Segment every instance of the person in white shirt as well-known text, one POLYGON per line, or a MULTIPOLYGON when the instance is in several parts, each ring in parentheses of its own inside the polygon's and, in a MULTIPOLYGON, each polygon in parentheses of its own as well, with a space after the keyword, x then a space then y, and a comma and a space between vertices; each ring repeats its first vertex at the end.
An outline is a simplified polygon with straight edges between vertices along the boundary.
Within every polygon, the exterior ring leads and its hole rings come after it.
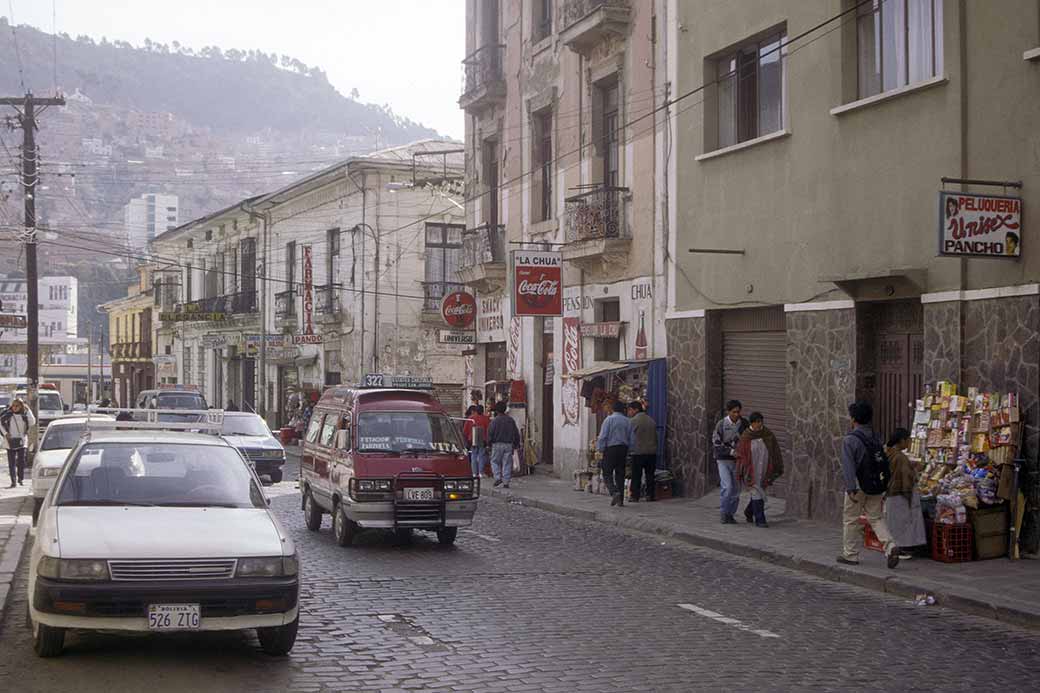
POLYGON ((7 409, 0 413, 0 439, 7 451, 9 473, 11 479, 10 488, 23 484, 25 467, 27 439, 32 426, 37 422, 32 412, 21 399, 15 399, 7 409))

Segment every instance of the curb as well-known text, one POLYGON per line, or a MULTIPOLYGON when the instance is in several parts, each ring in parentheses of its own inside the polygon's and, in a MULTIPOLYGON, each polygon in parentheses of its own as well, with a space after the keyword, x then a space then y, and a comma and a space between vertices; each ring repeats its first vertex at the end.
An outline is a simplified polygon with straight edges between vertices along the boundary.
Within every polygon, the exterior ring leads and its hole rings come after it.
POLYGON ((0 618, 4 613, 8 597, 12 589, 24 551, 31 524, 31 514, 32 496, 26 496, 22 501, 13 519, 11 534, 0 550, 0 618))
POLYGON ((489 489, 481 495, 515 502, 563 516, 669 537, 691 545, 752 559, 808 574, 828 581, 851 585, 908 599, 922 593, 934 595, 937 604, 954 610, 1040 632, 1040 613, 992 603, 946 590, 932 583, 921 583, 898 576, 883 577, 780 552, 767 550, 705 536, 686 531, 677 531, 669 525, 644 518, 604 515, 599 512, 575 508, 544 500, 529 498, 511 491, 489 489))

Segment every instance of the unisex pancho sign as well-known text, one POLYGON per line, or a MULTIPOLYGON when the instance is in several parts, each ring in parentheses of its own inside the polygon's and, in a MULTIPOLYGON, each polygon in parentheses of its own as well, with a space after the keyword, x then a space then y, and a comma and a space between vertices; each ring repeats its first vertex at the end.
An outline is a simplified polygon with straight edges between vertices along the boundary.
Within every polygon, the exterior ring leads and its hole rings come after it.
POLYGON ((1022 229, 1022 198, 949 192, 941 192, 939 198, 939 254, 951 256, 1004 257, 1018 258, 1021 253, 1022 229))

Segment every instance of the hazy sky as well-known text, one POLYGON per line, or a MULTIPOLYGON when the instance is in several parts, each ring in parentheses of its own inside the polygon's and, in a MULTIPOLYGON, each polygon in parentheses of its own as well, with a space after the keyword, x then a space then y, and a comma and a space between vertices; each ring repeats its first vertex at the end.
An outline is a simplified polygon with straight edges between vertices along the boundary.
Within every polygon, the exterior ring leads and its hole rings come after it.
MULTIPOLYGON (((57 29, 74 37, 84 33, 98 40, 103 36, 141 45, 146 37, 166 45, 175 40, 197 49, 206 45, 287 54, 324 69, 333 85, 346 96, 357 87, 362 102, 389 103, 394 111, 461 140, 463 133, 463 115, 457 104, 461 81, 461 61, 464 56, 465 0, 12 0, 15 23, 32 25, 51 34, 55 16, 57 29)), ((7 0, 0 0, 0 15, 11 17, 7 0)))

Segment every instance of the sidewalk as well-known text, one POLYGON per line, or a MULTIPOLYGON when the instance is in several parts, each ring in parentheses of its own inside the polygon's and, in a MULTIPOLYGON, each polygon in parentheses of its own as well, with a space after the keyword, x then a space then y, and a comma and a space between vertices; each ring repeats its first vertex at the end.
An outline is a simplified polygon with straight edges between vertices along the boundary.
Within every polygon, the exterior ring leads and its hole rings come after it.
POLYGON ((11 489, 7 487, 9 482, 6 471, 2 474, 3 482, 0 491, 0 615, 2 615, 15 577, 31 525, 32 503, 28 481, 22 486, 11 489))
MULTIPOLYGON (((770 525, 766 530, 746 524, 738 511, 739 525, 720 525, 717 492, 700 499, 679 498, 651 503, 626 504, 623 508, 610 508, 610 498, 575 491, 571 482, 539 474, 513 478, 510 489, 492 488, 488 482, 481 485, 483 494, 508 499, 555 513, 641 531, 665 535, 692 544, 772 563, 834 581, 847 583, 908 598, 923 593, 932 594, 940 605, 978 615, 1040 630, 1040 561, 996 559, 951 565, 920 558, 901 562, 896 570, 887 570, 881 552, 862 550, 860 566, 849 567, 835 563, 840 549, 840 526, 785 517, 783 499, 770 499, 767 509, 770 525)), ((748 500, 742 497, 741 511, 748 500)))

